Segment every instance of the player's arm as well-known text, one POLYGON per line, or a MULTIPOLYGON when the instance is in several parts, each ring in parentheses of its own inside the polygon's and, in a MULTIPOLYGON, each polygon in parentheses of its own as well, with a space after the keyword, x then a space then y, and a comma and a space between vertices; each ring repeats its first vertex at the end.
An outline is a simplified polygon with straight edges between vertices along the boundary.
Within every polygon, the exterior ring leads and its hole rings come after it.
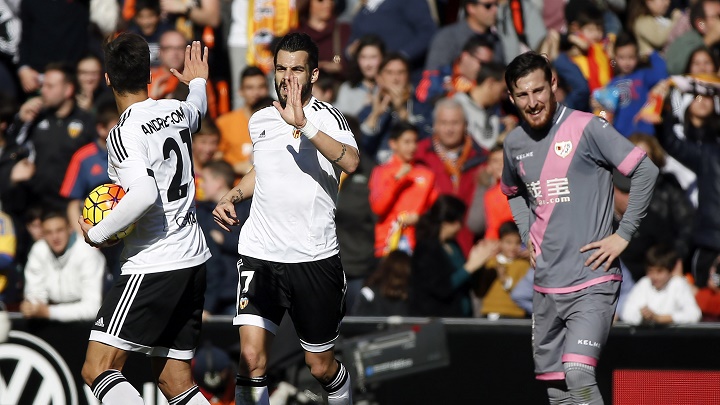
POLYGON ((190 130, 194 132, 198 130, 200 121, 205 114, 207 106, 206 83, 209 75, 208 58, 208 47, 203 49, 199 41, 193 41, 192 45, 187 46, 185 52, 185 58, 183 72, 181 73, 174 69, 171 69, 171 73, 182 82, 189 86, 189 93, 185 102, 195 108, 185 108, 185 111, 188 116, 188 122, 190 126, 190 130))
POLYGON ((220 227, 229 232, 230 230, 229 226, 234 226, 239 224, 235 208, 235 205, 252 197, 254 193, 255 181, 256 176, 253 168, 242 178, 238 185, 225 194, 218 203, 213 212, 213 216, 215 221, 220 227))
POLYGON ((288 83, 288 95, 286 106, 283 108, 279 102, 275 101, 273 104, 286 122, 299 130, 318 150, 327 159, 338 166, 347 173, 353 173, 359 164, 359 152, 354 142, 354 138, 345 143, 338 141, 326 133, 320 130, 311 122, 306 117, 303 110, 303 104, 301 94, 301 86, 296 76, 291 76, 287 79, 288 83))
POLYGON ((359 164, 359 153, 356 147, 336 140, 325 133, 319 130, 311 123, 306 118, 303 126, 298 127, 303 135, 307 137, 324 157, 341 168, 345 172, 349 174, 354 172, 357 168, 359 164), (314 131, 315 135, 311 135, 314 131))
POLYGON ((154 204, 159 194, 156 183, 154 178, 147 174, 134 180, 127 189, 127 192, 117 205, 101 222, 94 226, 86 224, 81 216, 79 222, 87 243, 96 247, 102 247, 109 238, 134 223, 144 215, 154 204))
POLYGON ((589 266, 594 270, 602 266, 607 271, 613 262, 625 249, 645 214, 650 202, 659 170, 646 156, 645 152, 636 147, 620 134, 604 120, 594 118, 587 125, 585 133, 589 139, 589 153, 598 160, 614 167, 621 173, 631 178, 631 188, 627 209, 619 225, 617 232, 599 241, 594 241, 582 247, 579 252, 594 250, 585 262, 585 266, 589 266))

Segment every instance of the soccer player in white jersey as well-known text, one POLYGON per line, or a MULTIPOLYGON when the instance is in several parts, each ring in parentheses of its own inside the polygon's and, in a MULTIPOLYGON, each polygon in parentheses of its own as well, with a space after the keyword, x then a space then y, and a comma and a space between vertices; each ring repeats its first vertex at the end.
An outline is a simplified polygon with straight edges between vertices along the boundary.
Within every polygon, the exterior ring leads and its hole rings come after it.
POLYGON ((573 110, 557 102, 554 95, 557 85, 549 60, 534 52, 527 52, 515 58, 506 69, 505 78, 510 97, 523 119, 522 124, 509 133, 504 142, 504 164, 500 189, 508 196, 514 218, 531 252, 531 262, 534 268, 533 323, 532 339, 536 378, 546 382, 550 405, 601 405, 603 401, 595 377, 595 369, 611 327, 622 277, 618 257, 634 234, 650 202, 658 170, 642 151, 617 132, 608 122, 588 113, 573 110), (632 179, 628 207, 616 231, 612 230, 613 204, 612 167, 632 179))
POLYGON ((282 38, 277 46, 275 56, 275 85, 279 102, 255 113, 250 119, 249 130, 253 145, 254 169, 220 201, 214 212, 215 220, 224 227, 237 224, 234 204, 253 196, 250 214, 240 233, 238 269, 240 277, 237 314, 232 323, 239 326, 241 350, 240 367, 236 382, 236 405, 269 404, 266 374, 267 352, 285 311, 291 316, 305 353, 305 360, 312 374, 327 392, 329 405, 351 404, 351 386, 347 370, 335 358, 333 348, 345 310, 346 279, 340 262, 334 217, 341 170, 351 174, 358 167, 359 157, 356 142, 343 115, 330 104, 318 101, 311 94, 312 86, 318 79, 318 47, 306 34, 292 33, 282 38))
POLYGON ((135 222, 137 228, 124 239, 125 246, 121 259, 121 275, 106 296, 91 332, 82 375, 96 397, 104 404, 143 405, 142 397, 120 372, 130 351, 143 353, 151 357, 153 373, 160 389, 171 405, 190 404, 209 404, 192 380, 190 363, 199 338, 205 287, 205 263, 211 256, 195 216, 194 187, 191 148, 191 132, 197 131, 206 108, 205 84, 208 76, 207 47, 203 54, 199 41, 187 46, 183 73, 172 71, 179 80, 189 85, 190 92, 186 101, 149 99, 147 90, 150 74, 148 45, 142 37, 132 34, 122 34, 105 45, 106 83, 112 88, 121 117, 108 136, 109 177, 126 190, 125 196, 108 216, 94 227, 80 221, 86 241, 94 246, 104 246, 112 235, 135 222))

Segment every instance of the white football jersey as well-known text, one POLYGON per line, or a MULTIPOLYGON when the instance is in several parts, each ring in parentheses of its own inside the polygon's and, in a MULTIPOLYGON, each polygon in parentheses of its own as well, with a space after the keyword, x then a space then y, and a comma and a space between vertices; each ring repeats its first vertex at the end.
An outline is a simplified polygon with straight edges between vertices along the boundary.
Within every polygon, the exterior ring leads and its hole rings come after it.
POLYGON ((197 108, 192 103, 168 99, 158 100, 149 99, 132 105, 122 114, 117 124, 110 132, 108 139, 108 173, 111 180, 126 189, 138 178, 149 175, 155 178, 159 195, 152 207, 137 221, 135 230, 124 239, 125 247, 121 258, 122 274, 151 273, 192 267, 205 262, 210 256, 203 233, 196 220, 194 175, 191 144, 191 132, 197 131, 202 117, 197 108))
MULTIPOLYGON (((338 245, 335 226, 335 216, 338 185, 341 169, 322 155, 308 139, 302 136, 296 139, 293 135, 294 127, 285 122, 275 107, 267 107, 253 114, 249 123, 249 131, 253 145, 253 157, 256 180, 249 218, 241 229, 238 250, 240 254, 264 260, 287 263, 296 263, 320 260, 338 253, 338 245)), ((313 97, 304 109, 307 119, 321 131, 340 142, 357 148, 357 144, 344 116, 330 104, 318 101, 313 97)))

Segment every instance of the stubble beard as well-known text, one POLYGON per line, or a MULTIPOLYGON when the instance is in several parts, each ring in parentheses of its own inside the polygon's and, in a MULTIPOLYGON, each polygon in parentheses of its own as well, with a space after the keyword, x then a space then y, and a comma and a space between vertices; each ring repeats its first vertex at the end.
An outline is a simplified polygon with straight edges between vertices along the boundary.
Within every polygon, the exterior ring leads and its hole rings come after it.
MULTIPOLYGON (((311 97, 312 93, 312 83, 308 82, 302 85, 301 92, 301 97, 303 106, 307 100, 311 97)), ((282 108, 286 108, 287 100, 287 95, 284 96, 281 94, 282 82, 279 84, 276 83, 275 87, 278 100, 282 107, 282 108)))

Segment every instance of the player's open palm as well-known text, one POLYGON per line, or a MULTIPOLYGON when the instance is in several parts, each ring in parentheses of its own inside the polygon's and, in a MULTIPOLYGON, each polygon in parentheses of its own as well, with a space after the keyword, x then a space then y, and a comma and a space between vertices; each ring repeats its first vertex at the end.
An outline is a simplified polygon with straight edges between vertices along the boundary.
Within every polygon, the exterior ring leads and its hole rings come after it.
POLYGON ((604 265, 604 270, 607 271, 613 262, 624 250, 628 246, 628 242, 617 234, 615 233, 608 237, 598 241, 587 244, 580 249, 580 253, 595 250, 583 265, 588 266, 595 270, 604 265))
POLYGON ((302 87, 297 77, 292 75, 284 79, 287 87, 287 100, 284 108, 278 101, 272 103, 281 115, 284 121, 290 125, 297 127, 301 127, 305 125, 305 115, 303 109, 302 94, 302 87))
POLYGON ((208 47, 202 47, 200 41, 193 41, 192 44, 187 46, 185 52, 185 56, 183 72, 181 73, 174 69, 171 69, 171 73, 183 83, 188 84, 193 78, 202 78, 207 80, 209 74, 208 59, 208 47))

